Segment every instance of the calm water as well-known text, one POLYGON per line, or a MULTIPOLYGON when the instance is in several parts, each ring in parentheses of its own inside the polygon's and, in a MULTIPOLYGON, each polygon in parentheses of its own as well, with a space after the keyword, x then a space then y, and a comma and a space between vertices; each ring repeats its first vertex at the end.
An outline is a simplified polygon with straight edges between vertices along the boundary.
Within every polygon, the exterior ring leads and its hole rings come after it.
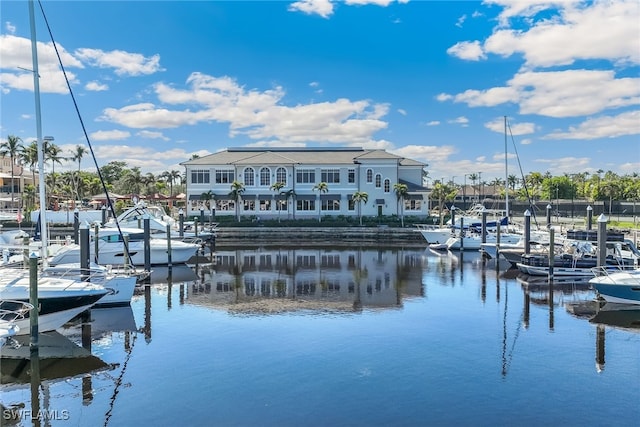
POLYGON ((136 426, 272 426, 573 425, 635 425, 640 415, 640 312, 613 313, 606 322, 635 322, 636 330, 595 323, 567 312, 568 304, 591 300, 594 294, 583 285, 558 285, 550 296, 547 286, 528 284, 472 253, 443 255, 419 248, 307 248, 219 249, 215 263, 198 264, 196 271, 177 267, 168 281, 166 269, 155 269, 152 286, 134 298, 130 308, 93 310, 91 324, 76 324, 47 337, 59 354, 77 354, 76 358, 40 360, 41 383, 30 383, 28 362, 1 365, 4 383, 9 372, 15 379, 2 386, 1 402, 6 406, 23 404, 21 425, 136 426), (55 419, 39 422, 27 418, 39 409, 55 419))

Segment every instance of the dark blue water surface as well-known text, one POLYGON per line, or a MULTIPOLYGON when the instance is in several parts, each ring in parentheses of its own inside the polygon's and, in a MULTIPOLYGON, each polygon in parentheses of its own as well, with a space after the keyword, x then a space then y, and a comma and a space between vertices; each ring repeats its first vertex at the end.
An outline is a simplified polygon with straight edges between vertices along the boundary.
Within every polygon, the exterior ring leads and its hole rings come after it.
MULTIPOLYGON (((5 406, 23 404, 22 412, 38 405, 54 417, 41 425, 114 426, 328 426, 518 425, 633 426, 640 420, 640 310, 614 313, 606 318, 607 323, 593 323, 589 302, 595 295, 585 284, 557 284, 550 294, 548 284, 523 279, 492 260, 483 262, 478 253, 438 254, 422 248, 305 248, 218 249, 213 263, 174 269, 169 280, 167 269, 155 269, 151 287, 135 296, 130 308, 92 310, 93 322, 83 327, 79 322, 60 331, 60 338, 82 345, 105 366, 84 372, 78 357, 57 362, 36 387, 37 401, 33 401, 30 379, 3 384, 1 400, 5 406), (584 305, 588 311, 582 316, 571 313, 584 305), (65 364, 81 369, 71 373, 65 364)), ((27 416, 18 425, 32 425, 27 416)))

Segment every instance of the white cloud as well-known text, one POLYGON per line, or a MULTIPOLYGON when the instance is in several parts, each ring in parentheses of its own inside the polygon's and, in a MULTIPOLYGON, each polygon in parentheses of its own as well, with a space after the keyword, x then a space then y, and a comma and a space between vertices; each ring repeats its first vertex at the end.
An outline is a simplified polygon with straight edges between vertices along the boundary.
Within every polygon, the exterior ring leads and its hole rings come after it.
MULTIPOLYGON (((3 71, 0 75, 0 84, 5 92, 12 89, 33 91, 33 65, 31 51, 31 40, 11 35, 0 35, 0 67, 3 71)), ((39 84, 41 93, 69 93, 64 76, 59 67, 58 59, 52 43, 37 42, 38 60, 38 70, 40 77, 39 84)), ((58 49, 67 73, 67 77, 72 85, 77 83, 76 75, 69 70, 73 68, 84 68, 83 64, 67 52, 62 46, 58 44, 58 49)))
POLYGON ((302 0, 290 4, 288 8, 289 11, 297 11, 302 12, 309 15, 316 14, 324 18, 328 18, 333 14, 334 8, 333 3, 329 0, 302 0))
POLYGON ((404 116, 408 115, 407 114, 406 110, 402 109, 397 109, 397 112, 402 115, 404 116))
POLYGON ((426 126, 436 126, 441 124, 441 122, 436 120, 432 120, 434 121, 430 121, 426 123, 426 126))
POLYGON ((120 140, 129 138, 131 136, 130 132, 126 131, 116 130, 109 131, 97 131, 90 134, 91 139, 96 141, 115 140, 120 140))
POLYGON ((624 78, 616 79, 614 71, 586 70, 567 70, 565 71, 541 72, 526 71, 517 74, 508 82, 506 87, 496 87, 482 91, 476 90, 469 90, 456 95, 440 94, 437 99, 444 100, 452 99, 456 102, 462 102, 472 107, 487 106, 494 106, 506 103, 519 103, 521 114, 534 114, 551 117, 572 117, 597 113, 608 108, 616 108, 634 105, 640 103, 640 78, 624 78))
POLYGON ((448 54, 465 60, 471 60, 476 61, 487 58, 480 43, 480 42, 476 40, 471 42, 467 41, 457 43, 453 46, 446 50, 448 54))
POLYGON ((161 139, 165 141, 169 141, 169 138, 165 136, 160 132, 156 132, 144 130, 143 131, 137 132, 136 135, 142 138, 149 139, 161 139))
POLYGON ((7 21, 6 23, 5 21, 5 28, 7 32, 11 34, 15 34, 16 30, 16 26, 11 23, 12 22, 7 21))
MULTIPOLYGON (((521 135, 528 135, 534 133, 536 129, 535 123, 511 123, 508 119, 507 124, 507 134, 510 135, 520 136, 521 135)), ((485 128, 486 128, 498 133, 504 134, 505 130, 504 118, 497 118, 484 124, 485 128)))
POLYGON ((636 0, 610 0, 589 2, 567 1, 545 2, 525 2, 499 1, 506 7, 501 16, 504 26, 511 17, 533 16, 543 10, 558 7, 558 15, 537 20, 526 32, 520 29, 500 29, 488 38, 484 44, 485 52, 508 56, 520 53, 525 57, 527 67, 547 67, 572 64, 580 59, 606 59, 610 61, 636 64, 640 63, 640 37, 638 37, 638 16, 640 16, 640 3, 636 0))
POLYGON ((254 140, 278 140, 282 142, 322 142, 348 144, 372 144, 374 134, 387 127, 387 122, 380 119, 388 113, 389 106, 385 104, 374 104, 367 100, 355 101, 345 99, 288 107, 281 102, 285 94, 282 88, 278 87, 261 92, 257 90, 247 90, 229 77, 216 77, 194 72, 187 80, 188 90, 179 90, 164 84, 156 84, 155 89, 160 101, 166 105, 185 105, 201 107, 187 110, 173 110, 148 103, 142 103, 119 108, 107 108, 100 119, 133 128, 172 128, 184 125, 193 125, 204 122, 229 123, 229 136, 245 135, 254 140))
POLYGON ((468 126, 469 121, 468 118, 464 117, 465 116, 461 116, 454 119, 448 120, 447 123, 452 124, 459 124, 463 126, 464 127, 468 126))
MULTIPOLYGON (((576 127, 570 127, 568 131, 558 131, 550 133, 544 136, 543 139, 573 139, 588 140, 604 138, 610 138, 640 134, 640 110, 624 112, 616 116, 603 116, 595 118, 590 118, 581 123, 576 127)), ((640 154, 639 150, 636 154, 640 154)))
POLYGON ((458 19, 455 25, 460 28, 462 28, 463 25, 467 18, 467 15, 465 14, 458 18, 458 19))
POLYGON ((115 50, 107 52, 99 49, 81 48, 75 51, 75 55, 93 66, 104 68, 114 68, 116 75, 122 75, 135 76, 152 74, 164 70, 160 65, 160 56, 156 54, 150 57, 146 57, 141 54, 128 52, 120 50, 115 50))
POLYGON ((91 81, 85 85, 85 89, 89 91, 105 91, 109 89, 109 85, 105 84, 95 81, 91 81))

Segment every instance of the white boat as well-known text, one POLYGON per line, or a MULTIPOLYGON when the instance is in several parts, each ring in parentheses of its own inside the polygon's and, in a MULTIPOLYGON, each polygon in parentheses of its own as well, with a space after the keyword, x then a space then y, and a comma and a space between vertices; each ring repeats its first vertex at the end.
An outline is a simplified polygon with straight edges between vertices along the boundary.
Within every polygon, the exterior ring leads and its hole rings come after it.
POLYGON ((508 219, 502 215, 501 211, 486 210, 483 205, 479 204, 474 206, 465 213, 461 213, 455 217, 455 221, 448 220, 446 226, 442 227, 436 225, 422 224, 416 224, 416 231, 420 233, 429 244, 444 244, 449 238, 456 237, 459 233, 461 226, 466 230, 480 229, 482 225, 482 212, 491 212, 494 216, 499 214, 500 217, 487 220, 485 224, 487 231, 495 232, 499 224, 503 229, 508 223, 508 219))
POLYGON ((174 219, 164 213, 163 208, 156 206, 147 206, 144 202, 140 202, 118 215, 116 219, 105 223, 103 227, 115 228, 118 223, 121 227, 130 228, 138 228, 143 229, 144 225, 144 219, 148 217, 151 237, 167 239, 165 238, 177 239, 187 241, 210 241, 215 239, 217 223, 212 223, 210 227, 205 224, 199 224, 197 232, 193 229, 193 223, 189 222, 183 224, 183 229, 180 233, 179 225, 174 219), (167 234, 167 226, 169 229, 169 234, 167 234))
MULTIPOLYGON (((90 308, 109 292, 103 286, 95 284, 68 279, 52 277, 43 277, 38 279, 37 290, 39 312, 38 317, 39 332, 55 330, 77 315, 90 308)), ((14 310, 18 308, 18 304, 29 302, 30 292, 30 278, 27 270, 23 270, 22 275, 14 271, 9 274, 0 275, 0 310, 14 310)), ((23 318, 15 322, 19 329, 17 335, 30 334, 30 320, 27 313, 23 318)))
MULTIPOLYGON (((468 233, 462 237, 458 236, 449 238, 445 243, 445 244, 449 250, 471 250, 480 251, 482 244, 482 238, 481 234, 475 233, 468 233)), ((520 240, 521 236, 520 234, 506 233, 501 233, 500 238, 500 243, 510 244, 514 244, 520 240)), ((485 242, 496 244, 497 240, 497 234, 491 233, 487 233, 485 237, 485 242)))
POLYGON ((589 280, 589 283, 604 300, 611 303, 628 304, 640 304, 640 269, 637 268, 632 270, 611 271, 606 269, 601 269, 596 271, 599 275, 589 280))
POLYGON ((7 301, 0 302, 0 346, 6 342, 6 338, 10 338, 18 333, 20 329, 17 322, 28 316, 29 311, 34 307, 26 302, 10 300, 7 301))
POLYGON ((109 292, 95 304, 95 307, 105 307, 125 305, 130 304, 135 288, 137 280, 137 276, 123 271, 115 271, 108 266, 104 266, 93 263, 90 264, 88 270, 84 272, 79 263, 73 263, 69 264, 60 264, 53 266, 47 266, 42 269, 41 273, 42 277, 59 277, 88 282, 101 285, 109 292))
MULTIPOLYGON (((144 231, 138 228, 126 228, 120 227, 120 231, 116 228, 100 228, 96 237, 95 230, 90 230, 90 257, 101 265, 132 265, 141 266, 145 265, 145 250, 144 231), (130 260, 126 263, 123 235, 128 235, 128 252, 130 260), (98 249, 97 257, 95 251, 95 241, 97 237, 98 249)), ((171 263, 176 264, 185 263, 196 254, 201 244, 171 240, 171 263)), ((70 244, 62 247, 47 260, 50 265, 78 263, 80 258, 80 244, 70 244)), ((149 243, 151 265, 168 265, 168 239, 150 238, 149 243)))

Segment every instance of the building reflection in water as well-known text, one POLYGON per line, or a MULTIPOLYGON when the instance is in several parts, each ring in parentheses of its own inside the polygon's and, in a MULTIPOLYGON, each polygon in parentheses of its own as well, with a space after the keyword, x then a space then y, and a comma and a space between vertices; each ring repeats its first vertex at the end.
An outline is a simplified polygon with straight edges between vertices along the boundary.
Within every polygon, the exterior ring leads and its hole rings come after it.
POLYGON ((192 292, 187 297, 188 302, 249 312, 254 311, 261 313, 310 309, 317 310, 357 311, 363 308, 389 308, 401 306, 404 299, 423 296, 422 275, 422 250, 402 248, 376 249, 353 248, 347 249, 309 248, 244 249, 228 250, 218 248, 214 258, 214 263, 203 272, 201 283, 192 285, 192 292))

